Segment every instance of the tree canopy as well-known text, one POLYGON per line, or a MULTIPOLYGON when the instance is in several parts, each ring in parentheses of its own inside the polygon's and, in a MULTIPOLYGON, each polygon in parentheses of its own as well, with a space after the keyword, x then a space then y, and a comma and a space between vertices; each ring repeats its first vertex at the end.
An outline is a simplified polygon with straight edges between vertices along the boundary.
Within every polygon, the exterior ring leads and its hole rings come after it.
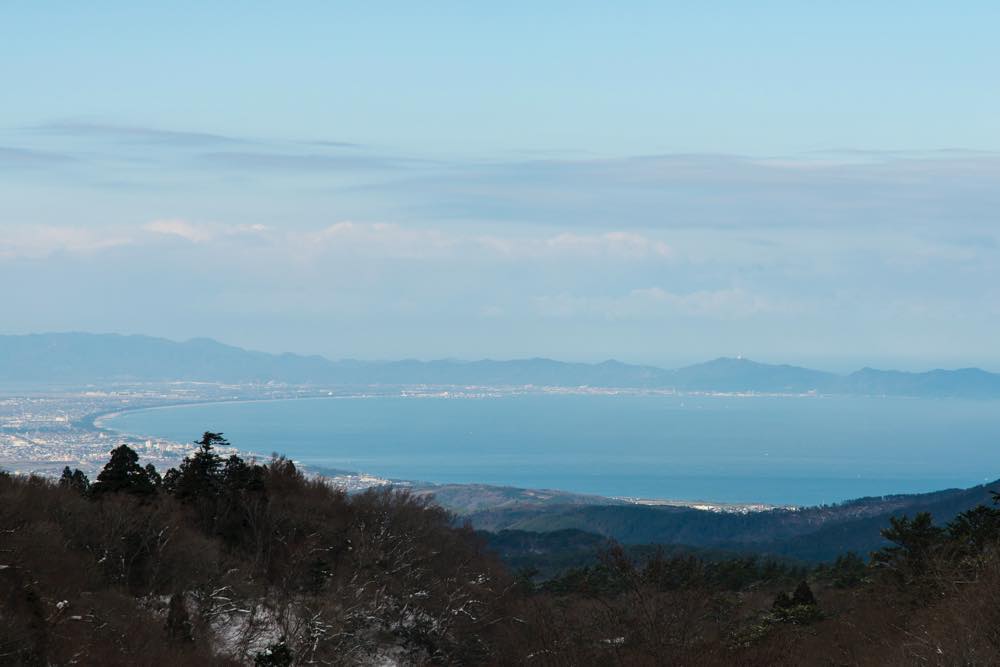
POLYGON ((155 493, 158 476, 151 464, 145 467, 139 466, 137 453, 126 445, 123 444, 111 451, 110 460, 99 474, 96 481, 90 488, 91 494, 96 496, 107 493, 116 493, 123 492, 143 496, 155 493))

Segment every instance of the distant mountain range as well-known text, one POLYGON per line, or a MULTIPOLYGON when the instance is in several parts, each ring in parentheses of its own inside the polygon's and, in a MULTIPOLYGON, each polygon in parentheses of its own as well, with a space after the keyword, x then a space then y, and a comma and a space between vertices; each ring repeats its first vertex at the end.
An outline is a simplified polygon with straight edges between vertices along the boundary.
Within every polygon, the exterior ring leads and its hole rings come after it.
POLYGON ((84 384, 120 381, 154 382, 159 381, 260 382, 349 386, 462 385, 651 388, 696 391, 783 393, 818 393, 936 397, 1000 398, 1000 375, 975 368, 914 373, 866 368, 845 376, 796 366, 763 364, 740 358, 723 358, 677 369, 668 369, 610 361, 594 364, 563 362, 541 358, 502 361, 416 360, 386 361, 330 360, 322 357, 249 351, 204 338, 181 342, 138 335, 51 333, 0 337, 0 384, 84 384))

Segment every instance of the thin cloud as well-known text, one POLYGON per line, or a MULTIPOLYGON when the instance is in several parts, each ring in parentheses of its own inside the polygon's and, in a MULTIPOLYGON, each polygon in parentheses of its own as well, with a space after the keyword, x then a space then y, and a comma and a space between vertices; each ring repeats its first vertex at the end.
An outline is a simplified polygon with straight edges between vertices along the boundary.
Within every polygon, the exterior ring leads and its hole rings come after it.
POLYGON ((166 220, 158 220, 147 223, 144 227, 146 231, 154 234, 178 237, 193 243, 202 243, 212 239, 213 235, 207 227, 196 225, 184 220, 176 219, 168 219, 166 220))
POLYGON ((290 234, 290 241, 300 254, 313 255, 332 253, 370 257, 428 259, 452 255, 454 250, 463 243, 461 237, 444 233, 438 230, 422 228, 409 228, 389 223, 358 223, 350 221, 342 221, 313 232, 290 234))
POLYGON ((554 236, 538 238, 522 237, 481 236, 477 240, 479 245, 500 256, 518 259, 527 258, 541 259, 557 257, 578 258, 643 259, 670 259, 675 255, 674 248, 664 241, 634 232, 616 230, 597 234, 583 234, 564 232, 554 236))
POLYGON ((302 154, 288 153, 227 151, 207 153, 201 156, 201 160, 207 165, 236 170, 312 172, 341 172, 396 169, 403 165, 401 161, 375 156, 355 155, 302 154))
POLYGON ((398 203, 399 214, 425 218, 571 226, 605 226, 615 221, 632 228, 825 228, 962 227, 968 229, 994 223, 1000 206, 1000 154, 949 154, 919 158, 841 161, 717 156, 668 155, 596 160, 552 160, 482 165, 424 174, 407 180, 363 186, 365 194, 398 203))
POLYGON ((655 320, 676 317, 689 317, 720 320, 743 319, 759 315, 793 311, 789 304, 777 303, 772 300, 739 288, 727 288, 680 293, 672 292, 659 287, 650 287, 631 290, 625 294, 614 296, 581 296, 564 294, 536 297, 533 301, 535 312, 542 317, 562 319, 641 320, 655 320))
POLYGON ((69 155, 61 153, 0 146, 0 168, 22 168, 45 167, 74 162, 77 160, 69 155))
POLYGON ((988 150, 952 147, 948 148, 917 150, 844 148, 808 151, 802 154, 811 158, 832 158, 837 159, 844 158, 856 161, 873 160, 887 160, 968 157, 1000 157, 1000 152, 988 150))
POLYGON ((43 259, 60 253, 81 254, 89 254, 132 244, 133 240, 129 235, 113 230, 94 230, 70 226, 30 225, 7 225, 0 228, 0 260, 31 259, 43 259))
POLYGON ((569 251, 574 254, 596 255, 605 254, 627 258, 641 258, 649 256, 668 258, 674 254, 672 248, 664 242, 652 239, 639 234, 619 231, 615 231, 597 235, 582 235, 571 233, 560 234, 546 241, 546 245, 553 249, 569 251))
POLYGON ((99 138, 131 143, 170 145, 180 147, 200 147, 223 144, 240 144, 249 142, 239 138, 218 134, 203 132, 168 130, 149 127, 98 123, 66 121, 46 123, 25 128, 34 133, 48 135, 99 138))
POLYGON ((357 149, 364 148, 364 145, 359 143, 343 141, 315 140, 307 143, 314 145, 334 148, 357 149))
POLYGON ((229 237, 252 235, 259 236, 270 231, 270 228, 262 224, 240 224, 232 225, 210 224, 198 224, 182 219, 162 219, 152 221, 143 225, 143 229, 150 234, 167 237, 177 237, 192 243, 199 244, 229 237))

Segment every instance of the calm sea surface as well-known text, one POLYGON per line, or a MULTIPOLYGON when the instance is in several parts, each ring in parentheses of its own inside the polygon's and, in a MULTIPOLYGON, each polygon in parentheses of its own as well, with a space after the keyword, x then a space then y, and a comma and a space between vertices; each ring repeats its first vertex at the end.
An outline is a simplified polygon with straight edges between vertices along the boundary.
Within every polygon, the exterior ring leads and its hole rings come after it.
POLYGON ((130 412, 106 421, 106 426, 123 432, 190 442, 206 430, 221 431, 240 449, 265 453, 278 452, 307 464, 370 473, 392 478, 440 482, 472 482, 620 496, 737 502, 816 504, 858 497, 969 486, 1000 478, 1000 401, 806 397, 746 397, 523 395, 497 398, 339 398, 200 405, 130 412))

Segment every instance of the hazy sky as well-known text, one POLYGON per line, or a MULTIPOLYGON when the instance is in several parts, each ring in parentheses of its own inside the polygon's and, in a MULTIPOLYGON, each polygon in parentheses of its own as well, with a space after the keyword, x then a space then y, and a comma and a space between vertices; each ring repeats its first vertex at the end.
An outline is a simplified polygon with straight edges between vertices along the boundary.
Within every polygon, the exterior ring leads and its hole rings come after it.
POLYGON ((7 2, 0 11, 0 333, 61 330, 136 332, 182 339, 202 335, 258 349, 365 358, 546 356, 584 360, 610 358, 670 365, 727 354, 840 369, 863 364, 909 367, 979 365, 1000 370, 1000 2, 518 2, 198 3, 7 2))

